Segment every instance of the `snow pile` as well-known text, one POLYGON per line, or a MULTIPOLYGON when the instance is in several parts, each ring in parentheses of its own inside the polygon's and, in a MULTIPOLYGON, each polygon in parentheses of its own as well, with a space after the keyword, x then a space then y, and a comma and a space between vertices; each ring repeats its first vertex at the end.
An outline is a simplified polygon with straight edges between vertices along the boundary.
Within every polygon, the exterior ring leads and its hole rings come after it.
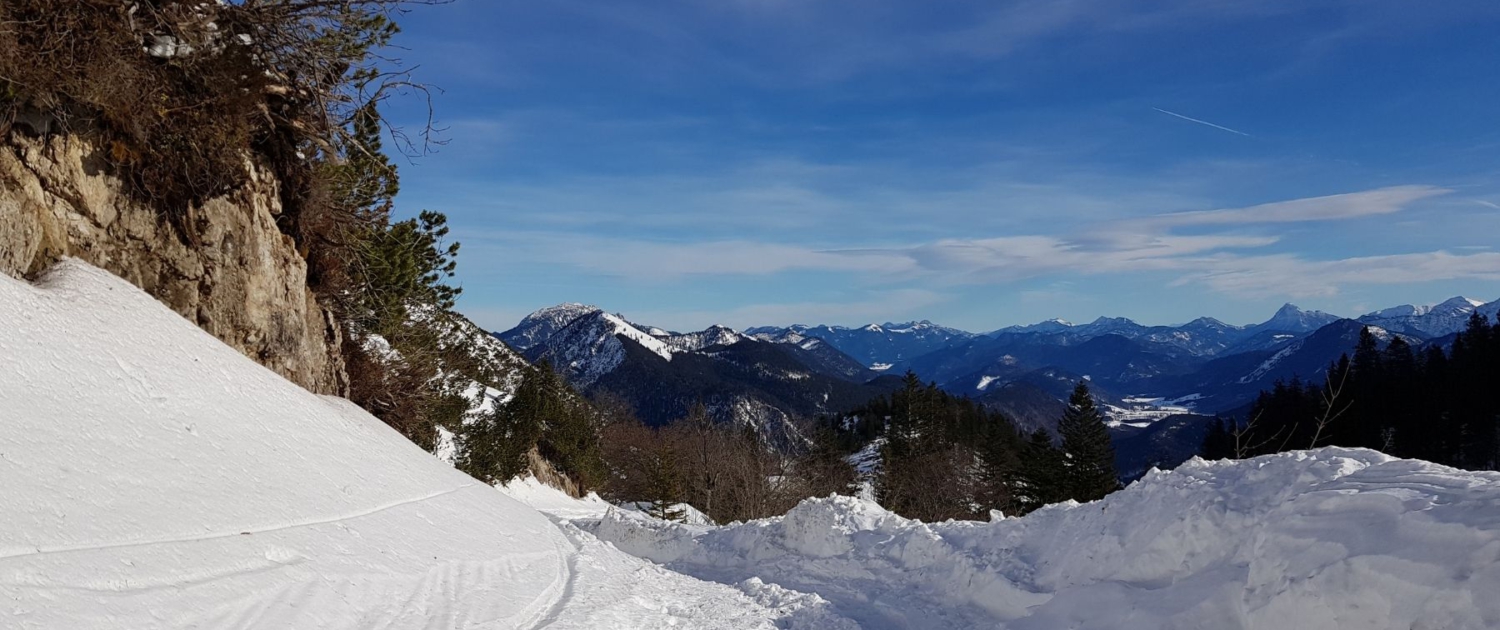
POLYGON ((705 583, 627 555, 570 526, 560 527, 535 510, 444 465, 344 399, 315 397, 242 356, 117 277, 76 261, 61 261, 35 286, 0 275, 0 566, 4 628, 503 628, 816 627, 840 622, 814 596, 705 583))
POLYGON ((705 579, 737 584, 749 578, 823 596, 841 613, 868 628, 1000 627, 1018 629, 1309 628, 1476 629, 1500 626, 1500 474, 1464 472, 1418 461, 1393 459, 1372 451, 1329 448, 1229 463, 1194 460, 1171 472, 1153 472, 1134 485, 1098 503, 1051 506, 1021 519, 926 524, 901 518, 869 502, 847 497, 807 500, 783 517, 713 528, 684 527, 614 511, 579 525, 626 551, 705 579))

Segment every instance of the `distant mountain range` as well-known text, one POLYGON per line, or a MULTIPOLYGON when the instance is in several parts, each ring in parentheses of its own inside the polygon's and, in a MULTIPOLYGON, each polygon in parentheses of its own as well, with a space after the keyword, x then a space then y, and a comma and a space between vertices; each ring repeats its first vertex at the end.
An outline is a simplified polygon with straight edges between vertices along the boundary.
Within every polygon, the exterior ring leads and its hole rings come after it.
MULTIPOLYGON (((495 335, 533 360, 547 360, 582 391, 611 391, 629 401, 646 421, 660 424, 682 416, 694 402, 702 402, 719 418, 755 425, 776 436, 792 436, 795 417, 844 412, 896 387, 896 375, 910 370, 952 392, 967 395, 1006 413, 1028 428, 1053 426, 1067 392, 1078 379, 1090 379, 1097 396, 1112 409, 1143 413, 1140 404, 1125 401, 1163 399, 1190 400, 1186 407, 1205 414, 1239 409, 1278 379, 1319 379, 1331 361, 1352 349, 1361 329, 1371 326, 1384 342, 1399 336, 1414 345, 1447 342, 1476 311, 1492 319, 1500 310, 1500 300, 1487 303, 1460 297, 1429 306, 1400 305, 1350 319, 1287 304, 1259 325, 1235 326, 1206 316, 1178 326, 1146 326, 1125 318, 1102 317, 1084 325, 1056 319, 977 334, 924 321, 850 327, 819 325, 750 328, 742 332, 719 326, 685 334, 638 324, 590 305, 566 304, 539 310, 511 329, 495 335)), ((1161 417, 1183 409, 1173 405, 1161 417)))
POLYGON ((925 320, 919 322, 872 324, 857 328, 820 325, 816 326, 760 327, 747 329, 744 333, 765 341, 798 343, 807 338, 820 339, 877 371, 885 370, 898 363, 975 338, 976 334, 933 324, 925 320))
POLYGON ((644 421, 658 425, 683 417, 694 404, 702 403, 715 418, 754 427, 773 442, 790 443, 801 439, 795 420, 849 410, 895 388, 900 380, 892 376, 885 379, 825 341, 811 337, 771 341, 760 340, 718 325, 699 332, 679 333, 635 323, 592 306, 566 304, 534 312, 513 329, 495 335, 534 361, 547 361, 579 389, 589 394, 608 393, 627 401, 644 421))

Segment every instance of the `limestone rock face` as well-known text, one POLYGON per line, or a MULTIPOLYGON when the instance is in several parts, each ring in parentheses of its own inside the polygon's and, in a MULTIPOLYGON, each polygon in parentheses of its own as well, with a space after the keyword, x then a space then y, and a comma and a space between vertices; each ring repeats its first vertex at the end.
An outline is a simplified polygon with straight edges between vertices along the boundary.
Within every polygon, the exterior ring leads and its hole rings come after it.
POLYGON ((307 269, 291 238, 280 232, 274 220, 282 211, 276 178, 263 170, 249 165, 251 177, 245 186, 192 209, 184 222, 168 221, 160 210, 141 204, 123 192, 124 181, 106 173, 93 147, 78 137, 57 135, 39 138, 13 134, 0 145, 0 272, 19 277, 37 273, 62 256, 75 257, 112 272, 143 289, 204 330, 258 362, 317 394, 344 394, 348 386, 339 352, 340 328, 307 287, 307 269), (173 223, 185 225, 185 235, 173 223))

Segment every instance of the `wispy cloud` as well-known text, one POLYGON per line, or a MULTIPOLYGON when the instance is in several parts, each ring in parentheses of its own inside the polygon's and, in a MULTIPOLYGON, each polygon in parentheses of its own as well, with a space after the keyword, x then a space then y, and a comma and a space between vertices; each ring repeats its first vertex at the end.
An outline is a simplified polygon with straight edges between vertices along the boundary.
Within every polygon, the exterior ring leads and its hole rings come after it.
MULTIPOLYGON (((1450 191, 1430 186, 1396 186, 1352 193, 1297 199, 1240 208, 1165 214, 1116 225, 1114 229, 1076 235, 1021 235, 981 238, 947 238, 903 247, 833 248, 745 239, 697 242, 671 242, 552 233, 505 232, 489 235, 518 257, 572 266, 592 273, 645 282, 671 282, 690 277, 767 276, 792 272, 851 273, 872 285, 920 281, 945 286, 1011 283, 1041 277, 1157 273, 1178 274, 1173 286, 1201 285, 1222 293, 1244 297, 1333 295, 1344 285, 1409 283, 1465 278, 1500 279, 1500 252, 1455 253, 1440 251, 1321 260, 1294 253, 1256 254, 1251 252, 1280 243, 1280 236, 1263 234, 1176 234, 1171 230, 1186 226, 1227 226, 1355 219, 1398 212, 1415 202, 1450 191)), ((720 311, 725 318, 740 317, 737 321, 771 321, 795 313, 807 318, 821 311, 807 304, 768 306, 757 312, 720 311)))
POLYGON ((1203 120, 1186 116, 1182 114, 1177 113, 1163 109, 1152 107, 1155 111, 1187 121, 1247 137, 1252 137, 1250 134, 1203 120))
POLYGON ((1347 258, 1335 260, 1310 260, 1294 255, 1275 255, 1248 257, 1224 257, 1193 262, 1203 270, 1188 273, 1175 282, 1174 286, 1200 284, 1223 293, 1249 298, 1282 296, 1297 297, 1329 296, 1338 294, 1343 286, 1406 284, 1461 279, 1500 280, 1500 253, 1487 252, 1464 255, 1441 251, 1347 258))
POLYGON ((1256 205, 1242 208, 1196 211, 1162 214, 1138 220, 1142 224, 1166 227, 1177 226, 1286 223, 1351 219, 1399 212, 1415 201, 1450 193, 1449 189, 1425 185, 1405 185, 1348 193, 1297 199, 1256 205))

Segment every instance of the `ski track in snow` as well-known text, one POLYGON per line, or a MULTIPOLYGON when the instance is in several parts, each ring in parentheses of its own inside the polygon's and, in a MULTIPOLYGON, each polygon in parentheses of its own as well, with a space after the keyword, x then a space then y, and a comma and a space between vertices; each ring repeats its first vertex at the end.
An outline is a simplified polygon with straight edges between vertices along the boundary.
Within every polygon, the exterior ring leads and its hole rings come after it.
POLYGON ((784 516, 722 526, 672 524, 521 480, 498 491, 473 482, 345 400, 315 397, 250 361, 117 277, 66 259, 33 285, 0 275, 0 466, 0 602, 0 628, 26 630, 132 628, 386 630, 647 628, 828 630, 980 627, 1013 630, 1302 630, 1490 630, 1500 624, 1500 474, 1467 472, 1357 449, 1317 449, 1233 462, 1191 461, 1173 472, 1157 472, 1099 502, 1050 506, 1018 520, 924 523, 901 518, 866 500, 839 496, 805 501, 784 516))
POLYGON ((699 581, 624 553, 457 472, 346 400, 313 395, 239 354, 128 283, 100 269, 63 259, 34 284, 0 275, 0 603, 0 627, 6 630, 179 629, 453 630, 459 628, 522 629, 795 628, 813 602, 794 600, 791 607, 733 586, 699 581))
POLYGON ((77 545, 45 548, 38 548, 33 551, 0 553, 0 562, 17 558, 85 551, 95 551, 170 544, 200 542, 245 535, 255 535, 306 527, 339 523, 368 516, 399 507, 426 501, 474 487, 476 484, 466 484, 458 487, 408 499, 396 501, 358 512, 329 518, 308 520, 280 525, 206 534, 198 536, 188 536, 150 540, 77 545))

